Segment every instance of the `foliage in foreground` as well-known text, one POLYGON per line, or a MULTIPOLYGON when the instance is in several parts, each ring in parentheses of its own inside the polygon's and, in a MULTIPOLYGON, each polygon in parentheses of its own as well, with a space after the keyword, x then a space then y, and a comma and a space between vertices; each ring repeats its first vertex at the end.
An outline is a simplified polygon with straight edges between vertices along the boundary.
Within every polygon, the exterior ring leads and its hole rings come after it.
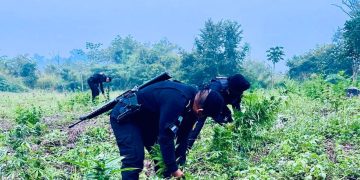
MULTIPOLYGON (((280 179, 284 178, 305 179, 355 179, 360 178, 360 137, 360 98, 345 98, 343 89, 349 85, 350 81, 340 81, 336 83, 331 83, 319 77, 314 78, 302 84, 289 80, 276 90, 255 90, 244 95, 241 112, 234 112, 234 122, 223 126, 218 125, 209 120, 201 133, 201 137, 189 152, 184 170, 188 179, 280 179)), ((73 129, 67 129, 71 118, 89 110, 97 105, 91 103, 88 95, 80 93, 73 93, 58 100, 53 100, 38 105, 24 104, 15 108, 11 108, 13 116, 3 116, 13 122, 13 127, 2 130, 0 137, 0 176, 4 179, 119 179, 122 169, 119 155, 114 138, 110 130, 107 117, 103 116, 80 125, 73 129)), ((153 167, 145 167, 141 177, 151 179, 159 179, 153 171, 153 167)), ((147 155, 147 160, 152 159, 159 160, 159 154, 147 155)), ((8 95, 4 98, 12 98, 8 95)))
MULTIPOLYGON (((344 98, 344 91, 339 91, 339 87, 344 84, 330 84, 318 78, 300 85, 289 80, 284 89, 278 90, 271 93, 281 93, 275 97, 281 97, 278 105, 274 99, 269 103, 277 106, 270 106, 264 109, 275 108, 264 114, 270 116, 260 116, 262 121, 249 121, 253 115, 261 115, 261 109, 252 112, 247 110, 257 107, 246 102, 250 98, 255 104, 266 101, 266 96, 256 100, 251 98, 259 92, 247 94, 243 105, 243 112, 235 114, 235 123, 223 127, 216 126, 213 133, 209 127, 203 132, 201 141, 197 142, 188 159, 187 170, 203 176, 196 176, 200 179, 216 178, 223 179, 241 178, 248 179, 280 179, 284 178, 307 179, 356 179, 360 177, 360 150, 359 146, 360 138, 360 102, 358 98, 344 98), (278 114, 274 116, 270 115, 279 108, 278 114), (270 117, 277 117, 276 119, 270 117)), ((267 103, 262 103, 261 107, 267 107, 267 103)))

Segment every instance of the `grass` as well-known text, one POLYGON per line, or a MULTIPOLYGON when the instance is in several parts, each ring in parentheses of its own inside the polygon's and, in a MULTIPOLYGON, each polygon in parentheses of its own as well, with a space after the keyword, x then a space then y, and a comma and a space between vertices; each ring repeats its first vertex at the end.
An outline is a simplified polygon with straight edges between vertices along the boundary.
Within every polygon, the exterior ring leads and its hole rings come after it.
MULTIPOLYGON (((313 82, 308 90, 301 90, 304 86, 297 84, 292 84, 291 91, 285 93, 284 89, 277 89, 269 91, 259 90, 246 94, 242 106, 243 112, 235 112, 234 123, 223 126, 207 121, 200 137, 189 152, 183 169, 188 179, 342 179, 360 179, 360 98, 346 98, 338 92, 331 90, 332 85, 313 82), (327 89, 326 93, 317 92, 317 89, 327 89), (314 86, 325 86, 321 88, 314 88, 314 86)), ((6 179, 119 179, 121 166, 119 154, 108 120, 108 116, 104 115, 80 124, 72 129, 66 127, 77 119, 76 118, 101 105, 91 103, 89 93, 61 93, 41 91, 34 91, 25 93, 0 93, 0 112, 1 129, 0 140, 0 178, 6 179)), ((141 179, 159 179, 153 171, 153 164, 149 164, 141 175, 141 179)), ((113 92, 110 99, 115 97, 121 92, 113 92)), ((147 163, 151 159, 151 155, 146 155, 147 163)))

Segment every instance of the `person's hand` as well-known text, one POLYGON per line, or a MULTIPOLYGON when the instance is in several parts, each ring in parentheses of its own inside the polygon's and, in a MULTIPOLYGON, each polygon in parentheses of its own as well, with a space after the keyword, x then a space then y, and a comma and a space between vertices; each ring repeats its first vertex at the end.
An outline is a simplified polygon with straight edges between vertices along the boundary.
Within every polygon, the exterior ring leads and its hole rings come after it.
POLYGON ((172 175, 172 176, 176 178, 180 178, 184 176, 184 174, 179 168, 178 170, 170 174, 172 175))

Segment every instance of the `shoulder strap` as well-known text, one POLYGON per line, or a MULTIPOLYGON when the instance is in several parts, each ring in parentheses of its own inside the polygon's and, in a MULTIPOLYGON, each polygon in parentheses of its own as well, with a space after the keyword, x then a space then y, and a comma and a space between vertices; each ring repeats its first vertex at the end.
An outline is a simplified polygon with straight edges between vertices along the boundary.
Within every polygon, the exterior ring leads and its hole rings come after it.
POLYGON ((215 80, 219 82, 221 85, 221 90, 219 91, 223 92, 221 91, 226 91, 228 88, 228 81, 227 77, 216 77, 215 80))

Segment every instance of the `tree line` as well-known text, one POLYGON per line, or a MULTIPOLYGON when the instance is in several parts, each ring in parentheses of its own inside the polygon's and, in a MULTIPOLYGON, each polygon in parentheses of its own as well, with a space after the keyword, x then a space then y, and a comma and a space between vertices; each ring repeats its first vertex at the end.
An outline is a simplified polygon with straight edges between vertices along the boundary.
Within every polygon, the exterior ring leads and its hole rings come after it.
MULTIPOLYGON (((86 42, 84 49, 71 49, 69 57, 62 57, 58 55, 49 58, 36 54, 32 56, 26 55, 21 55, 14 57, 0 56, 0 91, 21 91, 29 89, 48 89, 62 91, 81 91, 87 89, 86 79, 92 74, 98 72, 103 72, 113 78, 111 89, 127 89, 139 84, 165 71, 170 72, 174 78, 190 84, 199 86, 217 76, 227 76, 237 73, 242 73, 249 79, 253 87, 260 87, 264 88, 278 84, 278 78, 274 72, 276 63, 284 59, 284 47, 280 46, 271 47, 266 51, 268 60, 272 63, 272 68, 261 62, 252 60, 247 57, 251 45, 243 41, 243 33, 239 22, 228 20, 215 21, 208 19, 199 34, 194 40, 194 46, 191 51, 187 51, 165 39, 155 43, 141 43, 130 36, 122 37, 117 35, 107 47, 100 43, 86 42)), ((308 79, 312 74, 319 74, 326 77, 330 77, 341 72, 341 74, 352 79, 355 84, 359 75, 360 55, 360 0, 344 0, 342 5, 336 5, 349 15, 349 18, 334 36, 332 43, 319 46, 302 55, 295 56, 287 60, 288 71, 285 77, 300 80, 308 79)))

